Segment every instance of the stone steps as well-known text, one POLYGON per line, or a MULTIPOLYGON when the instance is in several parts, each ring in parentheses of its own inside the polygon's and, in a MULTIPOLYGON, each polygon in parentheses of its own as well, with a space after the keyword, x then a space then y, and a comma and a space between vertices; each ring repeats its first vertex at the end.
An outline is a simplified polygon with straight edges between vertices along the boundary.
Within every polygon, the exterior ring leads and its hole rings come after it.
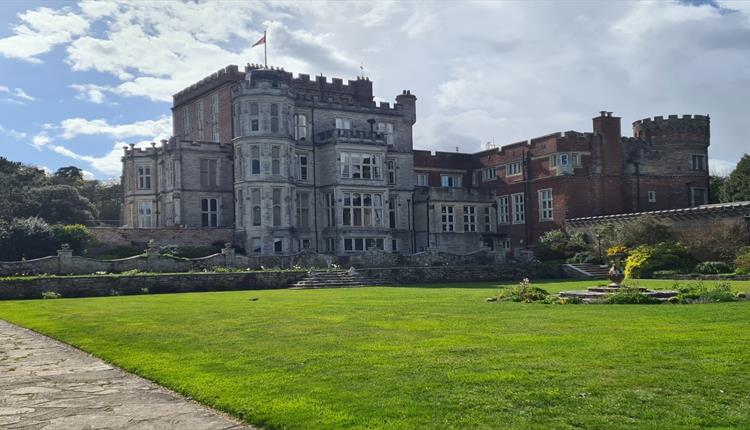
POLYGON ((335 270, 327 271, 311 270, 305 278, 293 284, 291 289, 308 289, 331 288, 337 288, 360 287, 376 284, 359 275, 355 271, 335 270))
POLYGON ((578 263, 576 264, 569 264, 563 265, 567 273, 575 277, 587 279, 607 279, 609 272, 609 266, 603 266, 587 263, 578 263))

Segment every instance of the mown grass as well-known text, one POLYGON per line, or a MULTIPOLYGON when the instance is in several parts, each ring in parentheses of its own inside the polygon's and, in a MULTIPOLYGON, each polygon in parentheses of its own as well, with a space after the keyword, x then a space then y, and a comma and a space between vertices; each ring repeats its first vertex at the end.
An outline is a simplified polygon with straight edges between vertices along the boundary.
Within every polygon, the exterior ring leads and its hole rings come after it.
MULTIPOLYGON (((750 428, 750 329, 750 302, 695 305, 555 305, 483 302, 498 290, 490 284, 416 286, 418 287, 258 291, 0 302, 0 318, 46 333, 171 388, 263 427, 282 429, 604 429, 651 429, 750 428)), ((595 282, 534 283, 550 291, 582 288, 595 282)), ((670 288, 672 281, 643 281, 642 287, 670 288)), ((735 290, 750 290, 749 283, 734 282, 735 290)))

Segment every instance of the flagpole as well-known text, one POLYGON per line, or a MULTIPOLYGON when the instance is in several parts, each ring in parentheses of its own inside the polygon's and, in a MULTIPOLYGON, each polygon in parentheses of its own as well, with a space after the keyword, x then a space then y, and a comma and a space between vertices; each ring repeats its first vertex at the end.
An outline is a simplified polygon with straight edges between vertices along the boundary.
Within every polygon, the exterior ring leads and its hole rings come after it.
POLYGON ((267 63, 267 43, 266 32, 264 29, 264 62, 266 70, 268 68, 267 63))

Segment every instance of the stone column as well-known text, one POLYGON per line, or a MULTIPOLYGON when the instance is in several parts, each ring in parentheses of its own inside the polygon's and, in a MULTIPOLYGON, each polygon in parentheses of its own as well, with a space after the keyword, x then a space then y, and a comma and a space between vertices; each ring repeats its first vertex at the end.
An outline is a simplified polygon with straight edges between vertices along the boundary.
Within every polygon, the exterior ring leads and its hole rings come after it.
POLYGON ((221 252, 224 257, 225 261, 225 267, 236 267, 235 256, 235 250, 231 243, 225 243, 225 245, 221 252))
POLYGON ((61 249, 57 250, 58 264, 58 269, 57 274, 67 274, 72 273, 73 269, 73 252, 67 243, 66 243, 61 246, 61 249))
POLYGON ((160 255, 159 249, 154 240, 153 239, 148 242, 146 253, 146 271, 155 272, 161 271, 158 270, 160 255))

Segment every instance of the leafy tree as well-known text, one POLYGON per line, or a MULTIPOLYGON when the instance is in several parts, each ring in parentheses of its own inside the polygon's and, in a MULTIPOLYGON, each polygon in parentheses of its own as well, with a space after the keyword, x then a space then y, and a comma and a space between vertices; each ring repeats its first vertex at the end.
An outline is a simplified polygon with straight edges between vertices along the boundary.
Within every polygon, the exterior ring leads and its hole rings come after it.
POLYGON ((43 219, 36 217, 21 219, 15 219, 0 228, 0 260, 11 261, 15 261, 24 258, 28 259, 54 255, 58 245, 57 240, 54 235, 53 230, 43 219))
POLYGON ((750 201, 750 155, 746 154, 741 158, 734 171, 727 177, 721 189, 720 195, 722 201, 726 202, 743 201, 750 201))
POLYGON ((709 203, 722 203, 722 189, 725 183, 727 178, 723 176, 715 175, 709 175, 709 203))
POLYGON ((74 187, 65 185, 53 185, 33 189, 29 191, 29 203, 25 209, 25 215, 41 217, 50 223, 61 224, 83 224, 88 225, 92 224, 95 218, 96 210, 89 200, 79 194, 78 190, 74 187))
POLYGON ((63 185, 78 186, 82 185, 84 181, 83 172, 80 168, 73 166, 69 166, 65 167, 62 167, 56 170, 51 179, 53 184, 63 185))
POLYGON ((69 225, 59 225, 53 226, 53 234, 58 244, 68 244, 75 254, 83 254, 85 251, 87 246, 93 241, 94 237, 90 231, 84 225, 78 224, 73 224, 69 225))
POLYGON ((29 203, 28 190, 32 188, 49 185, 49 181, 44 171, 38 168, 7 160, 6 158, 0 157, 0 203, 0 219, 9 222, 20 214, 29 203))

